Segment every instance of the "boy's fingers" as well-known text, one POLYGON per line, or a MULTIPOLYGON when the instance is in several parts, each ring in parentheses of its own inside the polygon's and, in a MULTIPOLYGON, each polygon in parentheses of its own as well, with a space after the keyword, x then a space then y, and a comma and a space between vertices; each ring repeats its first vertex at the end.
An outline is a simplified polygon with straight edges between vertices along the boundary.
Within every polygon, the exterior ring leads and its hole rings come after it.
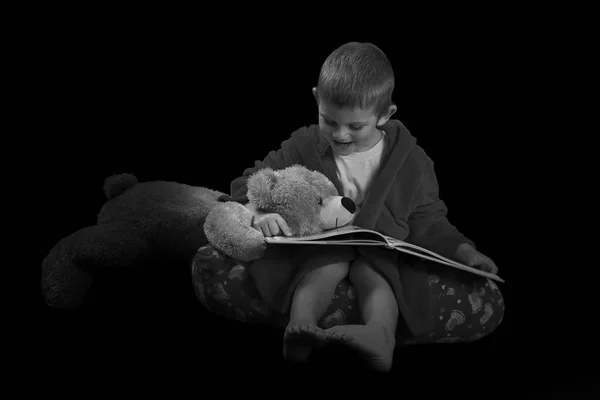
POLYGON ((497 268, 493 262, 494 261, 488 260, 487 259, 484 265, 486 271, 491 273, 496 274, 497 270, 497 268))
POLYGON ((292 236, 292 232, 290 228, 288 226, 284 219, 280 217, 279 220, 279 226, 283 232, 286 236, 292 236))
POLYGON ((267 222, 263 220, 260 224, 260 227, 263 233, 263 236, 268 237, 272 236, 271 235, 268 222, 267 222))
POLYGON ((268 224, 270 233, 271 233, 271 236, 276 236, 280 233, 279 231, 279 227, 276 220, 270 220, 268 224))
POLYGON ((493 264, 484 264, 482 267, 483 270, 491 273, 496 274, 498 270, 496 266, 493 264))

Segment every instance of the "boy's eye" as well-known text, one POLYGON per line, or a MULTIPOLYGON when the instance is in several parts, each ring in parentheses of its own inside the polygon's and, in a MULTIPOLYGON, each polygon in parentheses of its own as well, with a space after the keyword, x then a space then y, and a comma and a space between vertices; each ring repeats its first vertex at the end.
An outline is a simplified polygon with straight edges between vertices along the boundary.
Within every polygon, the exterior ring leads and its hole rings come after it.
MULTIPOLYGON (((362 126, 351 125, 350 128, 355 131, 360 130, 364 127, 362 126)), ((326 120, 324 119, 325 124, 332 126, 336 125, 336 123, 332 121, 326 120)))

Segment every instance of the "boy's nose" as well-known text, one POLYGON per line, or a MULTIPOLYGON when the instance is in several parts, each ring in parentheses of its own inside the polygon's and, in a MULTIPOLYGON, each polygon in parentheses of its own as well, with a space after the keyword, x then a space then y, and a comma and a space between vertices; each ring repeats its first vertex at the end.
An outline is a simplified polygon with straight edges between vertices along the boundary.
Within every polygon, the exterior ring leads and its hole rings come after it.
POLYGON ((342 197, 341 202, 342 206, 346 209, 352 214, 356 211, 356 206, 352 199, 351 199, 347 197, 342 197))
POLYGON ((346 141, 350 141, 350 135, 346 133, 340 132, 332 132, 332 138, 337 141, 343 142, 346 141))
POLYGON ((334 135, 332 136, 333 140, 340 142, 347 142, 351 141, 349 136, 347 135, 334 135))

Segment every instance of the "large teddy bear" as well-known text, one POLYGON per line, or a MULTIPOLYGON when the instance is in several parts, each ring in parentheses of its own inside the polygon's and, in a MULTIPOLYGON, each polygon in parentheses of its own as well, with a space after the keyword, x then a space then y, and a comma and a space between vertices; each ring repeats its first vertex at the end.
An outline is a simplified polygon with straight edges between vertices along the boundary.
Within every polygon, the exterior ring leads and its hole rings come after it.
MULTIPOLYGON (((82 304, 93 283, 106 271, 111 271, 110 279, 119 279, 119 271, 131 266, 163 260, 167 266, 170 261, 183 261, 192 268, 194 284, 201 301, 210 308, 203 300, 203 290, 198 287, 198 257, 208 253, 213 267, 216 260, 222 267, 232 263, 236 266, 261 258, 267 246, 263 234, 252 227, 253 214, 246 206, 231 201, 226 194, 210 189, 165 181, 139 183, 133 174, 123 174, 108 177, 103 188, 108 200, 101 209, 96 224, 79 230, 59 241, 42 262, 42 293, 48 305, 58 308, 76 308, 82 304)), ((259 171, 248 179, 249 198, 262 212, 277 212, 287 221, 291 229, 298 235, 310 234, 347 223, 354 212, 354 206, 349 199, 339 196, 334 185, 322 174, 298 165, 278 171, 267 169, 259 171)), ((262 310, 259 298, 249 299, 248 305, 262 310)), ((235 267, 227 276, 235 276, 235 267)), ((203 268, 203 276, 207 277, 207 269, 203 268)))

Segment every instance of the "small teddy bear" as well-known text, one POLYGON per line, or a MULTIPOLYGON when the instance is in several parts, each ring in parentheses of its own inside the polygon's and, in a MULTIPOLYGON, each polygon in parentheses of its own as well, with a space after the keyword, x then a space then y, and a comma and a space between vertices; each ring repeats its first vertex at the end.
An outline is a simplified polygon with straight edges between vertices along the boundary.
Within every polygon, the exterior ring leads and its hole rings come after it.
POLYGON ((269 168, 261 169, 249 178, 247 195, 250 202, 254 204, 259 211, 280 214, 290 227, 296 236, 304 236, 318 233, 322 231, 343 226, 350 222, 356 210, 356 206, 350 198, 338 195, 337 190, 332 182, 320 172, 307 170, 304 166, 295 165, 282 170, 275 171, 269 168))

